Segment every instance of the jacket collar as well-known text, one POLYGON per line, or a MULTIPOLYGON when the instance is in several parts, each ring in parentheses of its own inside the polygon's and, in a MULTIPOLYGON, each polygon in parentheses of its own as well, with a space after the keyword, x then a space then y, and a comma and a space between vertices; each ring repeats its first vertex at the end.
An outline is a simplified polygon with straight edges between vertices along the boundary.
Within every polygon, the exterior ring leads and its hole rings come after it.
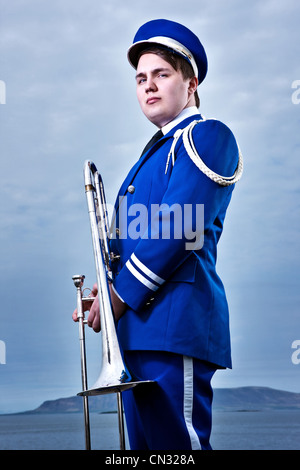
POLYGON ((168 134, 170 130, 171 130, 180 123, 186 119, 192 116, 199 115, 199 112, 197 107, 196 106, 192 106, 190 107, 184 108, 179 114, 178 116, 174 118, 171 122, 162 127, 162 131, 164 135, 168 134))
POLYGON ((197 119, 198 120, 203 119, 202 115, 199 113, 195 113, 197 114, 192 114, 192 115, 182 120, 173 127, 166 133, 162 139, 167 138, 173 137, 175 133, 178 129, 183 129, 189 124, 193 121, 197 119))

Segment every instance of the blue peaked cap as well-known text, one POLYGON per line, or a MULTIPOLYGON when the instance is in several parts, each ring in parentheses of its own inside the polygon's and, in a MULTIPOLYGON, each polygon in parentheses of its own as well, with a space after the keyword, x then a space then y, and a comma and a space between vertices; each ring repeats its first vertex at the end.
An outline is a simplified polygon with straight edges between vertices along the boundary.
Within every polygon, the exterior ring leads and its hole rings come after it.
POLYGON ((190 63, 198 80, 199 84, 203 81, 207 73, 208 66, 206 53, 203 46, 197 36, 187 28, 179 23, 164 19, 156 19, 148 22, 141 26, 135 35, 132 46, 128 49, 128 59, 131 65, 136 69, 138 64, 139 56, 142 51, 154 45, 170 49, 182 56, 190 63))

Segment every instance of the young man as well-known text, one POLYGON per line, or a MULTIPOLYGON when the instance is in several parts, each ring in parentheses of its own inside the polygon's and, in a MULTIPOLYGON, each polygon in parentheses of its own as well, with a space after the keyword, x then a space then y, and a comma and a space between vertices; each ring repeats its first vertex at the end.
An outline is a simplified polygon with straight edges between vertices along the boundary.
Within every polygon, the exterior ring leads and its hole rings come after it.
MULTIPOLYGON (((115 317, 118 322, 118 336, 128 368, 138 379, 156 381, 153 385, 139 386, 122 394, 131 449, 173 450, 210 449, 212 391, 210 381, 217 368, 231 367, 231 361, 228 308, 224 288, 215 268, 218 241, 222 231, 225 215, 235 183, 242 173, 241 158, 237 144, 231 131, 219 121, 204 119, 198 112, 199 100, 196 87, 205 79, 207 71, 207 58, 203 47, 198 38, 186 27, 168 20, 155 20, 147 23, 139 29, 128 52, 128 60, 136 70, 137 99, 146 117, 161 130, 158 140, 150 145, 130 171, 120 189, 115 207, 116 215, 114 222, 116 237, 111 240, 111 250, 120 256, 120 260, 113 264, 114 280, 111 290, 111 299, 115 317)), ((87 321, 97 332, 100 328, 98 305, 95 300, 87 321)))

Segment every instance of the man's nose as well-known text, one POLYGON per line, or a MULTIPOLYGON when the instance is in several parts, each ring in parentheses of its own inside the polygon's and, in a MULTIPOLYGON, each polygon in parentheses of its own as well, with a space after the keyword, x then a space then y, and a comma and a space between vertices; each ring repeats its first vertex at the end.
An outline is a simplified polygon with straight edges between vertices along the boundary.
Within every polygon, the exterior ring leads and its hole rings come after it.
POLYGON ((146 90, 145 88, 146 93, 157 91, 158 88, 157 87, 155 82, 152 78, 148 78, 147 83, 146 90))

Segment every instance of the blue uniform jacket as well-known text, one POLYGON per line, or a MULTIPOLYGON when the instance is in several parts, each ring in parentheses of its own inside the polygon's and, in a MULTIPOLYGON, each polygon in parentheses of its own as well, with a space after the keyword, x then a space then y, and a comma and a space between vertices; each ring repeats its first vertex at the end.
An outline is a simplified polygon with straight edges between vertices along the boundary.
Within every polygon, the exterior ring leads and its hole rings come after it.
MULTIPOLYGON (((235 185, 224 187, 211 180, 199 170, 187 154, 182 139, 178 140, 175 151, 176 157, 174 165, 170 163, 166 171, 166 164, 175 131, 183 128, 196 119, 201 119, 200 115, 195 115, 183 121, 157 142, 131 169, 120 189, 115 206, 116 214, 115 220, 116 236, 111 241, 111 250, 120 256, 120 260, 113 264, 114 286, 118 294, 128 305, 126 312, 119 321, 117 331, 122 350, 154 350, 174 352, 214 363, 219 367, 231 367, 231 359, 228 306, 223 285, 216 271, 217 244, 222 232, 225 215, 235 185), (201 210, 197 213, 196 206, 204 208, 204 228, 201 223, 200 231, 204 231, 203 245, 187 247, 201 220, 201 210), (184 217, 184 211, 186 207, 193 209, 184 217)), ((198 123, 193 130, 193 138, 197 151, 207 166, 215 172, 224 176, 232 176, 238 164, 239 150, 232 132, 220 121, 207 119, 198 123)))

